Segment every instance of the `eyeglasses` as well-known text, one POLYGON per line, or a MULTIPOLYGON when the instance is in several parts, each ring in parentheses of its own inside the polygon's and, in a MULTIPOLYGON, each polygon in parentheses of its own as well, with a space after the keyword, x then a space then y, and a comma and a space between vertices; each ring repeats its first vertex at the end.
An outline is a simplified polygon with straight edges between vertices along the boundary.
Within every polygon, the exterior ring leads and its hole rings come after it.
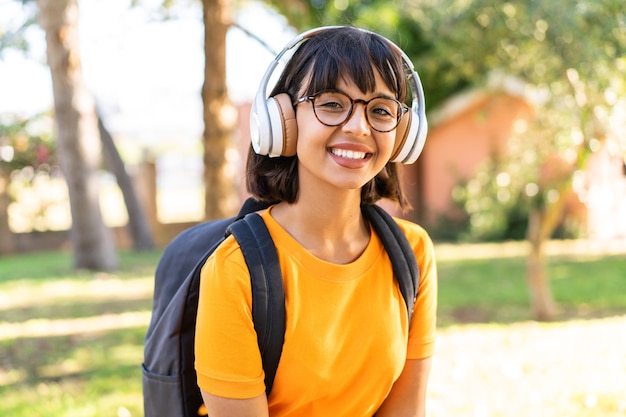
POLYGON ((383 96, 375 97, 369 100, 353 99, 341 91, 333 90, 325 90, 317 93, 313 95, 300 98, 295 102, 298 104, 307 101, 311 101, 315 115, 319 122, 327 126, 339 126, 348 120, 353 112, 355 104, 362 103, 365 107, 365 113, 366 119, 370 127, 376 131, 384 133, 394 130, 398 125, 402 116, 408 109, 407 107, 397 100, 392 98, 383 96))

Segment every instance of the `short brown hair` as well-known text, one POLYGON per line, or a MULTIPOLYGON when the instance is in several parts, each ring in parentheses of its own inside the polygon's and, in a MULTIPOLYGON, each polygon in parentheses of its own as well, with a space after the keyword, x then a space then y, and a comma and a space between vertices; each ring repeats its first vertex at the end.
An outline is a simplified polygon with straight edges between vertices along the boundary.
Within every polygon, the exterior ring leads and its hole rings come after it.
MULTIPOLYGON (((287 93, 294 102, 300 94, 311 95, 322 90, 335 88, 340 78, 349 79, 363 92, 373 92, 376 86, 374 69, 379 73, 387 86, 395 93, 398 100, 403 102, 407 94, 407 86, 402 63, 402 58, 386 39, 379 35, 351 27, 342 27, 323 30, 311 36, 299 46, 287 64, 271 93, 271 97, 281 93, 287 93), (309 85, 302 91, 305 81, 309 85)), ((247 159, 246 178, 248 191, 258 200, 270 202, 282 201, 293 203, 297 200, 299 185, 297 156, 272 158, 264 155, 257 155, 250 146, 247 159)), ((403 208, 409 207, 401 186, 398 163, 389 162, 375 177, 362 187, 361 202, 365 204, 372 204, 384 197, 396 202, 403 208)))

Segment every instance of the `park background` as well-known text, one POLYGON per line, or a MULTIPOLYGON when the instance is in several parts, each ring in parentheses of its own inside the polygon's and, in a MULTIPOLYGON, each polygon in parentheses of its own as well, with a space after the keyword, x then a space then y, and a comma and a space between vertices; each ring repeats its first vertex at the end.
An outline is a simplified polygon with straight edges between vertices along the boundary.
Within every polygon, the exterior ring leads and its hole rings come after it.
POLYGON ((30 46, 25 54, 11 31, 19 34, 30 13, 47 2, 1 1, 2 29, 0 72, 1 148, 4 226, 0 248, 0 387, 5 415, 141 415, 140 369, 142 340, 149 317, 152 276, 161 248, 180 230, 203 219, 220 217, 205 204, 206 199, 227 201, 225 214, 230 214, 244 196, 240 186, 243 150, 248 146, 247 111, 261 76, 276 52, 300 30, 326 23, 353 22, 381 31, 410 53, 425 84, 430 133, 423 156, 405 171, 414 210, 406 216, 425 225, 436 241, 440 272, 440 337, 429 397, 431 416, 617 416, 626 413, 625 358, 619 337, 626 311, 625 264, 626 211, 624 61, 625 25, 618 1, 571 1, 566 13, 555 13, 561 6, 480 1, 384 2, 291 2, 275 5, 284 16, 260 2, 204 2, 229 6, 233 21, 226 25, 224 71, 230 103, 225 113, 232 122, 229 147, 222 152, 229 168, 213 171, 205 169, 206 152, 219 153, 204 128, 202 90, 207 68, 204 59, 203 5, 195 1, 146 2, 84 0, 79 2, 80 52, 85 82, 130 177, 150 232, 151 246, 140 248, 129 224, 128 202, 110 165, 97 166, 98 202, 106 229, 114 231, 116 267, 77 266, 77 245, 68 230, 72 222, 67 186, 59 163, 50 72, 46 65, 46 39, 38 25, 26 25, 22 33, 30 46), (206 174, 233 179, 229 197, 217 199, 206 174), (538 314, 530 271, 535 265, 544 273, 538 291, 547 297, 538 314), (587 35, 581 44, 568 32, 582 29, 587 35), (534 236, 530 224, 547 225, 534 236))

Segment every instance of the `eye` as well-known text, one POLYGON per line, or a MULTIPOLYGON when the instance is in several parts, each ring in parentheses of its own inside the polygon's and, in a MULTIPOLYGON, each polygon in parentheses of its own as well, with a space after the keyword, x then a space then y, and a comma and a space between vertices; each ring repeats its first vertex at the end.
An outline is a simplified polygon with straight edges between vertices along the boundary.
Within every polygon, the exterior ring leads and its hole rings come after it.
POLYGON ((330 92, 318 94, 315 99, 315 107, 320 110, 331 112, 342 112, 347 110, 350 106, 350 101, 344 96, 340 93, 330 92))
POLYGON ((393 119, 397 118, 399 110, 396 102, 388 99, 381 98, 373 100, 369 104, 369 112, 370 116, 380 119, 393 119))

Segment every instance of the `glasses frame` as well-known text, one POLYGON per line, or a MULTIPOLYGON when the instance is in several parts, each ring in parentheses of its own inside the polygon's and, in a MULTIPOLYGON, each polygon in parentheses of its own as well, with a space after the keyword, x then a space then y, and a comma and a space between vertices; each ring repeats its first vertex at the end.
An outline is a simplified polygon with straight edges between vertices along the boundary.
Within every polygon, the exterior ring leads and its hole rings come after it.
POLYGON ((295 105, 305 102, 310 101, 316 118, 320 123, 326 126, 333 127, 340 126, 347 122, 351 117, 354 111, 355 105, 360 103, 364 105, 364 110, 365 118, 369 127, 378 132, 385 133, 395 130, 399 124, 402 117, 410 108, 395 98, 383 95, 376 96, 368 100, 358 99, 354 99, 344 92, 336 89, 327 89, 315 93, 311 95, 300 97, 302 98, 297 99, 295 105), (315 107, 315 99, 320 95, 326 93, 338 93, 343 95, 350 100, 351 107, 344 120, 338 123, 334 124, 327 123, 320 120, 315 107), (377 99, 381 99, 381 98, 393 101, 397 103, 400 110, 396 118, 396 123, 392 128, 385 130, 381 130, 374 127, 370 122, 367 110, 369 103, 377 99))

